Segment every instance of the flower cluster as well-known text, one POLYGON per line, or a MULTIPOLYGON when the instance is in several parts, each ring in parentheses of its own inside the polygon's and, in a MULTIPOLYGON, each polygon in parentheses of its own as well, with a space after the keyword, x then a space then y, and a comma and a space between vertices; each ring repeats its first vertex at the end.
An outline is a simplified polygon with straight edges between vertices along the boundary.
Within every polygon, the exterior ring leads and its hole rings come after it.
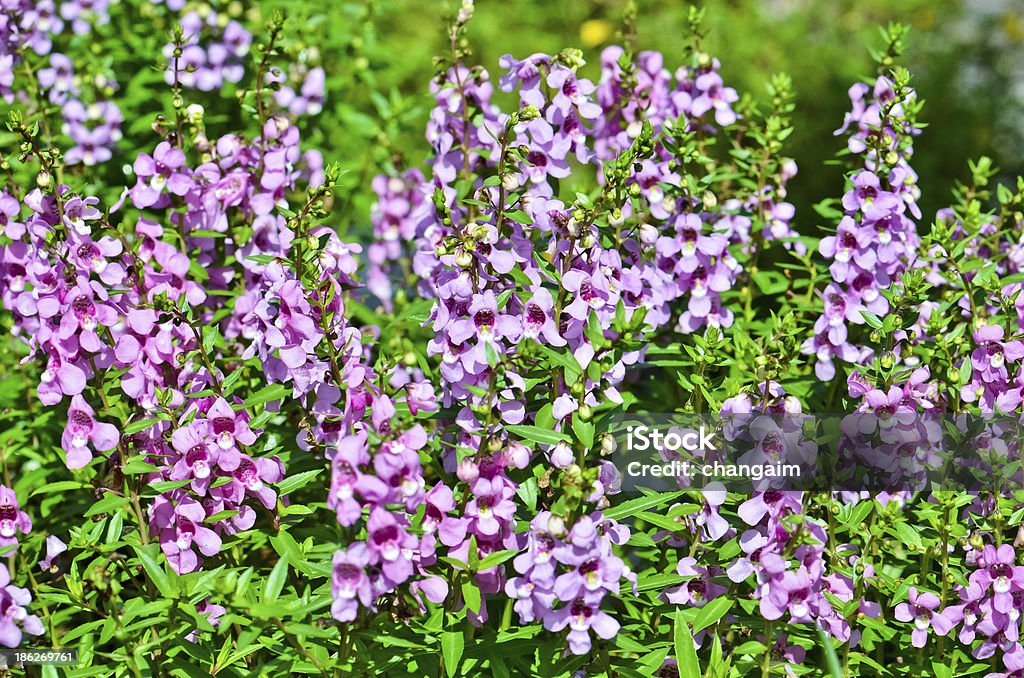
POLYGON ((852 185, 841 200, 845 214, 839 222, 836 234, 823 239, 818 250, 831 262, 829 269, 833 280, 822 293, 824 313, 815 323, 815 336, 807 341, 804 351, 817 357, 816 374, 822 380, 831 380, 835 374, 834 358, 850 363, 860 363, 871 356, 871 350, 855 344, 850 338, 849 324, 864 324, 863 311, 882 316, 890 309, 883 291, 898 285, 900 273, 915 265, 919 243, 914 220, 922 216, 916 204, 919 193, 914 172, 909 163, 912 153, 912 138, 921 131, 915 124, 916 95, 912 89, 882 76, 877 79, 872 88, 860 82, 849 90, 853 108, 837 135, 851 129, 848 145, 850 151, 863 157, 864 167, 853 174, 850 180, 852 185))
POLYGON ((245 73, 244 60, 252 43, 252 36, 239 22, 220 17, 215 11, 208 11, 203 15, 191 10, 181 17, 180 24, 183 40, 181 44, 169 43, 164 47, 164 56, 169 64, 164 78, 169 85, 177 83, 183 87, 207 92, 219 90, 225 83, 233 84, 241 81, 245 73))

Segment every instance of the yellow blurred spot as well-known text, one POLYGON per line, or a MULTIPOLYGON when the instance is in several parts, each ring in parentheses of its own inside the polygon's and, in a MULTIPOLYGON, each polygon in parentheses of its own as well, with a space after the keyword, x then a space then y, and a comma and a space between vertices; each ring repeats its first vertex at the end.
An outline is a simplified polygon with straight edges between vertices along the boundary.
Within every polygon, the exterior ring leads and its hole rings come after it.
POLYGON ((1024 26, 1019 16, 1012 13, 1006 13, 1000 17, 1003 30, 1004 30, 1011 41, 1017 45, 1024 41, 1024 26))
POLYGON ((613 28, 612 23, 604 19, 595 19, 584 21, 580 28, 580 38, 583 44, 587 47, 594 47, 604 42, 610 38, 613 32, 613 28))

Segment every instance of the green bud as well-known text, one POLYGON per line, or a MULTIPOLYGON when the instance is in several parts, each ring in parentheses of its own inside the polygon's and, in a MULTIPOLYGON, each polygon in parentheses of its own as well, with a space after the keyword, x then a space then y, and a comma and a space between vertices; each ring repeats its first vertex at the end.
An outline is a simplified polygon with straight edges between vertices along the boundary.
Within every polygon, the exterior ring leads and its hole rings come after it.
POLYGON ((473 264, 474 258, 471 252, 462 249, 456 254, 455 263, 461 268, 470 268, 473 264))
POLYGON ((519 111, 519 121, 526 122, 534 120, 540 117, 540 111, 534 106, 530 105, 523 108, 519 111))
POLYGON ((885 351, 880 358, 880 364, 882 368, 888 370, 892 368, 895 362, 895 357, 891 351, 885 351))

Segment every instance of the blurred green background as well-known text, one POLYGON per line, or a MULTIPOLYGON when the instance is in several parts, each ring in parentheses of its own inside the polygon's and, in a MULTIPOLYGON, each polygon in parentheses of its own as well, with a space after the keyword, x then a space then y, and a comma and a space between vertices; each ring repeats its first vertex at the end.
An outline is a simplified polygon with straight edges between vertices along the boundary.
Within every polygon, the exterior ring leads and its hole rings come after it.
MULTIPOLYGON (((926 220, 947 202, 955 179, 967 176, 966 160, 987 153, 1009 177, 1024 172, 1024 2, 1020 0, 707 0, 705 49, 721 59, 724 79, 742 94, 765 100, 767 77, 780 70, 792 76, 797 97, 795 128, 786 152, 797 160, 801 172, 790 185, 790 198, 797 206, 797 228, 809 234, 820 220, 810 206, 842 191, 841 166, 831 162, 844 141, 833 136, 849 106, 847 91, 852 82, 873 75, 871 49, 881 47, 880 25, 897 20, 912 27, 904 60, 926 105, 923 120, 930 125, 918 142, 913 165, 919 171, 926 220)), ((306 146, 322 149, 328 161, 339 161, 347 171, 334 216, 351 235, 368 235, 372 175, 400 166, 420 165, 427 156, 424 126, 432 103, 428 84, 434 73, 433 56, 447 51, 445 20, 457 7, 457 0, 303 0, 226 1, 190 2, 186 9, 212 9, 243 21, 256 35, 273 9, 284 9, 290 18, 284 44, 291 60, 324 66, 328 74, 327 105, 318 119, 302 121, 306 146)), ((618 41, 626 0, 479 0, 468 34, 477 60, 498 80, 498 57, 581 47, 589 61, 584 73, 597 80, 600 50, 618 41)), ((176 16, 161 5, 141 0, 122 3, 114 18, 87 46, 123 86, 116 96, 127 117, 121 160, 131 162, 133 150, 156 145, 150 126, 155 112, 169 113, 169 96, 157 70, 159 51, 176 16)), ((638 0, 638 47, 664 52, 666 67, 675 70, 687 39, 686 0, 638 0)), ((208 104, 211 135, 235 131, 245 120, 227 89, 220 96, 189 91, 187 100, 208 104)), ((84 173, 83 180, 99 189, 103 173, 118 172, 119 162, 112 168, 84 173)))

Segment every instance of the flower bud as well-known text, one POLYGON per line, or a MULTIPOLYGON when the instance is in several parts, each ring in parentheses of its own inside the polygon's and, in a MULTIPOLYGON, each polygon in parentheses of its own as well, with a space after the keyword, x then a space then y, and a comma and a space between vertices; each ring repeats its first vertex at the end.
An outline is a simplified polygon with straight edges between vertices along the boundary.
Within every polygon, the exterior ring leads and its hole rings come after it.
POLYGON ((203 120, 204 114, 204 108, 202 105, 193 103, 187 107, 186 112, 187 120, 192 124, 197 124, 203 120))
POLYGON ((534 120, 540 117, 540 112, 535 106, 529 105, 522 108, 519 112, 519 120, 525 122, 534 120))
POLYGON ((601 449, 600 454, 603 456, 607 456, 615 452, 617 448, 617 443, 613 435, 606 433, 601 436, 601 449))
POLYGON ((52 177, 48 171, 44 170, 40 170, 36 178, 36 182, 37 186, 41 189, 45 189, 49 188, 52 182, 52 177))
POLYGON ((505 457, 509 464, 515 468, 520 469, 526 468, 529 464, 530 458, 530 450, 521 444, 515 441, 511 441, 508 446, 505 452, 505 457))
POLYGON ((549 459, 552 465, 560 469, 565 469, 572 465, 574 460, 574 454, 572 449, 566 442, 559 442, 549 452, 549 459))
POLYGON ((456 254, 455 261, 456 265, 462 268, 470 268, 474 262, 474 258, 471 252, 461 248, 460 251, 456 254))
POLYGON ((565 536, 567 533, 566 526, 564 520, 559 516, 552 514, 548 520, 547 529, 548 533, 552 536, 558 538, 565 536))
POLYGON ((894 354, 890 351, 885 351, 880 358, 880 364, 882 368, 887 370, 892 368, 895 363, 895 358, 894 354))
POLYGON ((458 464, 456 474, 460 481, 470 483, 476 480, 479 476, 479 468, 475 461, 471 458, 467 457, 458 464))
POLYGON ((579 406, 578 412, 580 420, 586 422, 591 420, 593 416, 593 410, 588 404, 584 403, 579 406))

